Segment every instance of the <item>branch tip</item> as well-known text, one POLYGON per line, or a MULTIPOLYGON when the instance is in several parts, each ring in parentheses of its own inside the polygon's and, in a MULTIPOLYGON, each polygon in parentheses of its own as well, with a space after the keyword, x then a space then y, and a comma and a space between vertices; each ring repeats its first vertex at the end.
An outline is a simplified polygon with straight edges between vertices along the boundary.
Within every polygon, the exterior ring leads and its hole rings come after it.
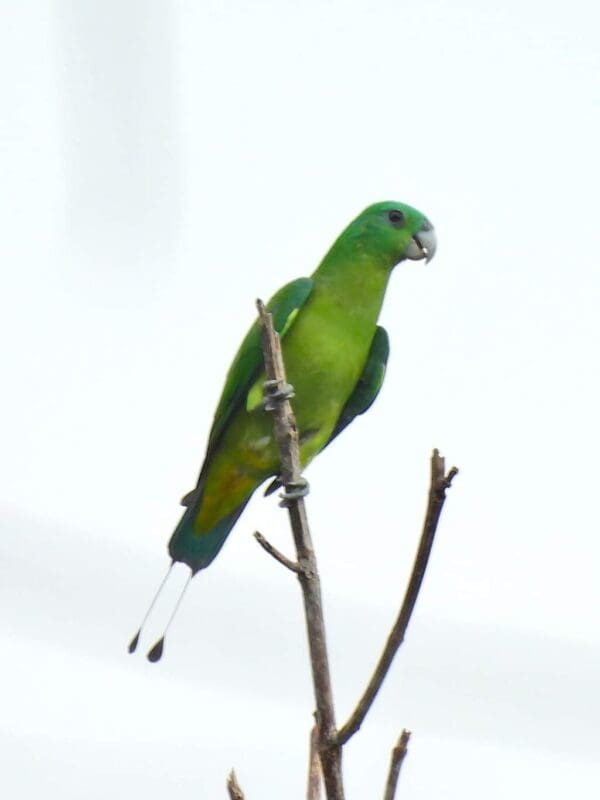
POLYGON ((237 781, 237 778, 234 770, 232 769, 229 774, 227 780, 227 789, 229 794, 230 800, 244 800, 244 795, 237 781))
POLYGON ((287 557, 278 550, 259 532, 255 530, 254 537, 260 546, 277 561, 292 572, 298 574, 302 571, 300 565, 287 557))
POLYGON ((459 472, 458 468, 454 465, 450 470, 445 478, 445 487, 446 489, 450 488, 453 480, 459 472))
POLYGON ((398 751, 402 756, 406 755, 407 750, 409 741, 411 736, 411 730, 403 729, 394 750, 398 751))
POLYGON ((408 745, 411 735, 410 731, 403 729, 398 741, 392 750, 391 754, 390 763, 384 796, 384 800, 394 800, 396 792, 400 771, 402 764, 407 753, 408 745))

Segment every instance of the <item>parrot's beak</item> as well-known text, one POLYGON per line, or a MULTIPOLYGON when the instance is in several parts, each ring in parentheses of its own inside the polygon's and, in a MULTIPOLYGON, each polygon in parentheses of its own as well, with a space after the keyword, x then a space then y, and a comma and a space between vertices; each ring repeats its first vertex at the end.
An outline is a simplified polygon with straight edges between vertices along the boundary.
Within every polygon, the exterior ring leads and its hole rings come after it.
POLYGON ((425 259, 427 264, 432 259, 436 251, 437 241, 434 229, 430 222, 426 220, 418 231, 412 238, 406 252, 406 257, 411 260, 418 260, 425 259))

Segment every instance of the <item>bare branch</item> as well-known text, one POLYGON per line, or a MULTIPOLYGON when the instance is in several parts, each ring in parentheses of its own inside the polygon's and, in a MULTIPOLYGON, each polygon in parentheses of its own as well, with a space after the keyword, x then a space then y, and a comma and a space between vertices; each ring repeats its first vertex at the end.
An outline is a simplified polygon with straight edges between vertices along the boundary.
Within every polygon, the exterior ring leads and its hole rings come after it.
POLYGON ((407 752, 408 744, 411 735, 410 731, 404 729, 401 734, 396 745, 392 750, 389 771, 384 794, 384 800, 394 800, 401 767, 407 752))
POLYGON ((319 755, 319 735, 316 723, 311 730, 310 738, 309 761, 308 783, 307 790, 307 800, 321 800, 321 769, 319 755))
POLYGON ((287 557, 274 547, 260 532, 256 531, 253 536, 263 549, 276 560, 291 571, 297 574, 299 573, 301 568, 298 564, 287 557))
POLYGON ((232 769, 228 776, 227 783, 227 787, 230 799, 231 800, 244 800, 244 795, 237 781, 236 775, 234 770, 232 769))
POLYGON ((379 661, 364 693, 350 717, 337 734, 337 745, 343 745, 359 730, 389 670, 395 656, 404 639, 416 602, 427 566, 440 516, 444 504, 446 491, 450 486, 458 470, 455 466, 445 475, 445 460, 436 448, 431 456, 431 477, 428 502, 422 533, 409 582, 400 611, 391 631, 379 661))
POLYGON ((341 749, 337 743, 335 718, 319 577, 302 492, 297 490, 303 485, 296 421, 289 401, 290 387, 286 384, 285 373, 279 339, 273 328, 271 316, 266 310, 262 301, 258 300, 257 305, 261 322, 263 350, 267 380, 266 389, 267 408, 273 411, 275 434, 279 450, 281 466, 280 476, 288 497, 286 501, 300 570, 298 576, 302 588, 316 706, 319 737, 319 751, 326 792, 327 800, 344 800, 341 764, 341 749))

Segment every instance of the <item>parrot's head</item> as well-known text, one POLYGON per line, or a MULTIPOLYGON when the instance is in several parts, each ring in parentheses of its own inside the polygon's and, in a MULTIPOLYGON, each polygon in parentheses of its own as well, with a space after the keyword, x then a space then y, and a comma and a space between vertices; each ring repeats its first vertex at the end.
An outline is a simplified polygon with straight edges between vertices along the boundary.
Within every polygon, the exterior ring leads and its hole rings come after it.
POLYGON ((435 254, 437 242, 433 226, 423 213, 403 203, 388 201, 374 204, 365 209, 350 225, 347 230, 355 247, 368 253, 381 255, 390 269, 404 259, 430 261, 435 254))

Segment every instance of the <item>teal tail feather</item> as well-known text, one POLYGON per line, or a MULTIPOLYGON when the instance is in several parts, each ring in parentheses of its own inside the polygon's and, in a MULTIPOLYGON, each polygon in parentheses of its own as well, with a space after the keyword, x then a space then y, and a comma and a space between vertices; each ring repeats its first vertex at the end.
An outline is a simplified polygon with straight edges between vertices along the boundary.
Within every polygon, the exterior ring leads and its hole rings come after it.
POLYGON ((169 542, 168 550, 172 560, 187 564, 191 569, 193 574, 207 567, 218 554, 230 532, 250 499, 248 498, 229 514, 222 519, 208 532, 200 535, 194 531, 193 524, 198 512, 199 502, 194 502, 187 508, 176 528, 169 542))

